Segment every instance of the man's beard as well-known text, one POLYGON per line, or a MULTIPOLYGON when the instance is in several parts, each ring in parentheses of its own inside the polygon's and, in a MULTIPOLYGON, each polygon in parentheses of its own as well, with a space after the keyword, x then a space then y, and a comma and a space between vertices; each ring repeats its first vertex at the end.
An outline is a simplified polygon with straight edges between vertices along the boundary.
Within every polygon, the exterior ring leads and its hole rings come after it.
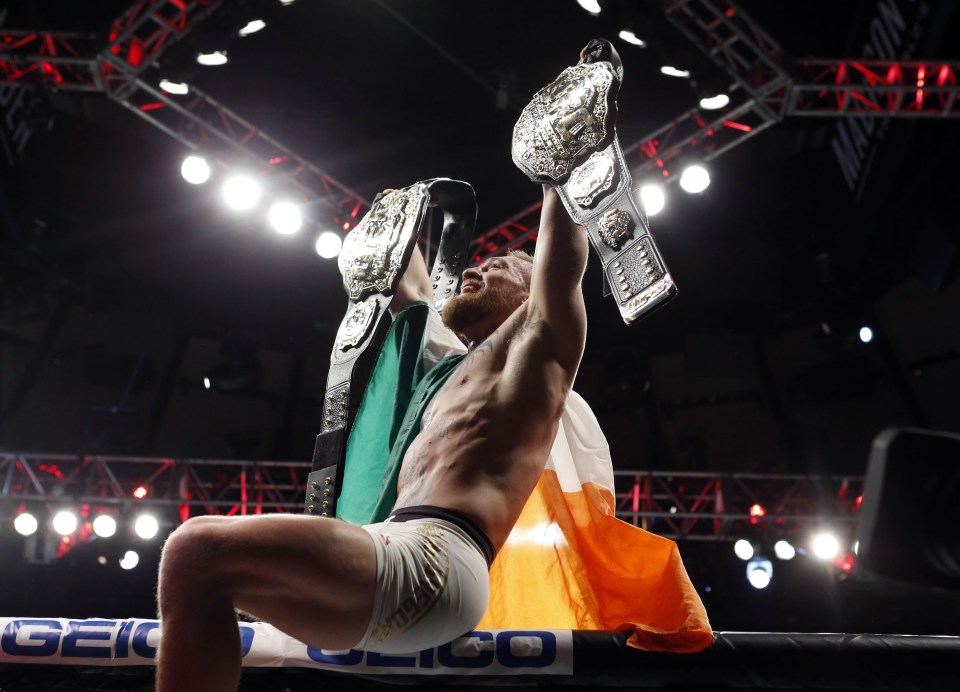
POLYGON ((472 326, 492 315, 503 315, 503 319, 510 315, 515 308, 514 303, 509 292, 502 289, 485 287, 478 292, 474 293, 461 293, 448 300, 443 307, 442 320, 444 325, 459 335, 465 333, 472 326))

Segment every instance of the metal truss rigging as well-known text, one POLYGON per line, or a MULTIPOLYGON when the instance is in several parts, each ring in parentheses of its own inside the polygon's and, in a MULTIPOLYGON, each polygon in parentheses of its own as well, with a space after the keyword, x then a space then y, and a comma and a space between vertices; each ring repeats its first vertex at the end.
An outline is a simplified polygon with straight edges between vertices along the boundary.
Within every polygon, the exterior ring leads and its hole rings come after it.
POLYGON ((92 35, 0 29, 0 83, 81 92, 101 92, 189 148, 214 157, 223 168, 250 167, 266 178, 281 178, 299 191, 303 201, 325 200, 325 211, 342 231, 349 230, 371 206, 366 199, 207 95, 193 87, 187 97, 173 96, 152 85, 144 76, 164 51, 217 9, 222 0, 139 0, 112 23, 105 47, 92 35))
MULTIPOLYGON (((732 105, 720 111, 690 110, 623 149, 626 161, 637 184, 653 179, 672 183, 684 162, 694 157, 706 163, 790 116, 827 117, 960 118, 957 79, 960 61, 803 60, 789 64, 779 43, 732 0, 660 0, 666 19, 729 75, 734 84, 732 105)), ((98 50, 92 36, 60 33, 37 33, 0 29, 0 84, 38 85, 56 89, 104 92, 123 106, 192 149, 215 154, 223 166, 254 165, 263 175, 283 178, 301 191, 304 201, 324 200, 335 224, 346 231, 370 208, 368 201, 210 97, 194 89, 188 98, 174 97, 150 85, 142 76, 164 49, 216 9, 220 0, 140 0, 112 24, 107 45, 98 50)), ((470 250, 475 263, 536 239, 540 206, 537 202, 475 238, 470 250)))
MULTIPOLYGON (((166 524, 175 524, 195 514, 238 515, 302 511, 302 479, 310 468, 309 461, 256 461, 0 453, 0 501, 8 518, 22 506, 35 509, 86 508, 90 516, 94 511, 122 512, 148 507, 162 514, 166 524), (146 495, 138 500, 133 492, 141 486, 147 489, 146 495)), ((616 516, 671 538, 691 540, 731 540, 766 530, 789 536, 825 523, 850 528, 855 520, 864 481, 860 476, 819 476, 764 474, 718 474, 698 472, 615 471, 616 516), (754 505, 763 506, 763 516, 751 510, 754 505)))

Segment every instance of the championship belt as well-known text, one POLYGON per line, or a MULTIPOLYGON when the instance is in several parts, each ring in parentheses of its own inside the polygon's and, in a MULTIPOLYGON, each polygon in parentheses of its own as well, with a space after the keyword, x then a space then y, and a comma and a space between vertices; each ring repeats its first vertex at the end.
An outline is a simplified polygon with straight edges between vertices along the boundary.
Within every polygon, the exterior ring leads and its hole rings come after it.
POLYGON ((622 78, 623 68, 618 54, 608 41, 594 38, 583 50, 579 64, 566 69, 550 84, 538 92, 524 109, 513 131, 512 157, 515 164, 534 181, 556 187, 564 205, 573 219, 586 228, 592 245, 602 262, 606 282, 612 289, 625 323, 630 324, 676 295, 676 288, 650 232, 646 217, 636 204, 631 189, 631 179, 615 130, 617 110, 616 97, 622 78))
POLYGON ((345 239, 338 262, 349 301, 347 312, 339 327, 332 352, 324 401, 322 426, 314 450, 312 472, 308 475, 305 512, 323 517, 334 517, 340 491, 346 442, 377 356, 390 324, 384 317, 411 256, 431 206, 439 206, 443 213, 443 229, 431 277, 434 293, 434 305, 439 312, 446 301, 458 292, 469 243, 473 233, 477 210, 474 190, 468 183, 442 178, 424 181, 377 197, 371 209, 345 239))

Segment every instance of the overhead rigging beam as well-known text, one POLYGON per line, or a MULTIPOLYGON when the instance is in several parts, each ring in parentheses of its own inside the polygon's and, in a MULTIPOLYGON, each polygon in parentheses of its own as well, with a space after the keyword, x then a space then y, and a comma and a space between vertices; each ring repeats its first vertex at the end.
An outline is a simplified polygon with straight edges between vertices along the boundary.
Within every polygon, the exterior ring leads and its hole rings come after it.
POLYGON ((104 94, 189 148, 212 156, 225 168, 252 168, 262 175, 286 179, 300 193, 302 201, 324 200, 332 220, 345 232, 371 207, 366 199, 204 93, 193 88, 187 98, 175 97, 150 84, 143 76, 165 50, 218 9, 222 0, 138 0, 111 24, 106 46, 98 45, 93 35, 59 32, 38 32, 0 28, 0 83, 104 94))

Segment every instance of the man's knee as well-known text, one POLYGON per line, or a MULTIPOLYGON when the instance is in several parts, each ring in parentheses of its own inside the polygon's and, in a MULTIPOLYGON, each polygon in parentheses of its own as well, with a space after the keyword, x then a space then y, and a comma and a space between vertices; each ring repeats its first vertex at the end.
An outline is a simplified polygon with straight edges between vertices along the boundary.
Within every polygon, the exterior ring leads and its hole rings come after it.
POLYGON ((163 547, 160 566, 160 576, 161 588, 168 580, 186 578, 195 582, 203 578, 222 566, 225 546, 227 539, 224 531, 229 521, 220 517, 196 517, 190 519, 175 530, 167 539, 163 547))

